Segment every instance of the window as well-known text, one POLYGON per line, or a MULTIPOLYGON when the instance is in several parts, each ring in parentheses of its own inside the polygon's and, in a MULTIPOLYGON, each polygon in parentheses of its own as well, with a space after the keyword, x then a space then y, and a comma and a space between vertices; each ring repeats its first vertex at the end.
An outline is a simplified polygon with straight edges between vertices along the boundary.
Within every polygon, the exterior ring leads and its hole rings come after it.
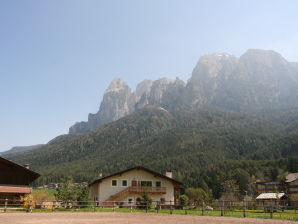
POLYGON ((160 200, 161 204, 165 204, 165 198, 160 198, 160 200))
POLYGON ((156 187, 161 187, 161 181, 156 181, 155 184, 156 187))
POLYGON ((128 181, 126 180, 122 180, 122 186, 125 187, 127 186, 128 181))
POLYGON ((117 186, 117 180, 112 180, 112 186, 117 186))
POLYGON ((133 199, 131 198, 129 198, 128 201, 129 204, 132 204, 133 203, 133 199))
POLYGON ((141 186, 144 187, 152 187, 152 181, 141 181, 141 186))

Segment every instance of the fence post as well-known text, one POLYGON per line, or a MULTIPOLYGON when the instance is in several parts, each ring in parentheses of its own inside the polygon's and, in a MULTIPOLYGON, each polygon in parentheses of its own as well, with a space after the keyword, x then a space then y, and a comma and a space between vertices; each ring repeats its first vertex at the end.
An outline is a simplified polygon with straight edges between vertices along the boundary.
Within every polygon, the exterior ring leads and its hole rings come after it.
POLYGON ((132 205, 130 205, 130 211, 132 214, 132 205))
POLYGON ((56 202, 52 201, 52 205, 51 212, 55 211, 54 210, 55 203, 56 202))
POLYGON ((273 216, 273 201, 271 199, 271 201, 270 205, 271 203, 270 208, 270 217, 272 220, 273 216))
POLYGON ((5 201, 5 205, 4 212, 8 211, 7 210, 8 199, 6 197, 5 201))
POLYGON ((113 202, 113 209, 112 207, 114 213, 115 211, 115 202, 113 202))
POLYGON ((246 202, 244 198, 243 203, 243 216, 245 219, 246 215, 246 202))
POLYGON ((221 216, 224 216, 224 201, 222 201, 221 204, 221 216))
POLYGON ((204 211, 205 203, 203 199, 202 204, 202 216, 204 216, 204 211))
POLYGON ((170 214, 172 214, 173 213, 172 208, 172 201, 170 199, 170 214))
POLYGON ((29 201, 28 212, 31 213, 32 211, 32 200, 29 201))
POLYGON ((146 202, 146 214, 148 211, 148 202, 146 202))

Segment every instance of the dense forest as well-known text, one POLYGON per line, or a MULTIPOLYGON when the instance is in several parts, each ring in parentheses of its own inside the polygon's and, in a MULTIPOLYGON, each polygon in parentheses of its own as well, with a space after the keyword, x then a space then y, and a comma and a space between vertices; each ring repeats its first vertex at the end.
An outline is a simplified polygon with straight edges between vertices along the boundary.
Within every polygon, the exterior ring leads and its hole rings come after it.
POLYGON ((207 108, 196 111, 179 111, 169 112, 159 107, 147 107, 121 119, 103 126, 91 132, 81 135, 69 135, 59 136, 40 148, 8 155, 5 157, 21 164, 30 163, 31 168, 42 175, 35 184, 39 185, 52 182, 60 182, 64 177, 71 176, 76 182, 91 181, 99 177, 100 173, 107 175, 120 170, 140 165, 159 172, 172 171, 176 179, 183 182, 186 187, 201 188, 210 193, 213 198, 220 198, 230 182, 240 194, 254 194, 254 181, 258 179, 267 180, 276 180, 284 178, 286 172, 298 172, 298 109, 269 111, 264 111, 248 115, 234 112, 230 112, 213 108, 207 108))

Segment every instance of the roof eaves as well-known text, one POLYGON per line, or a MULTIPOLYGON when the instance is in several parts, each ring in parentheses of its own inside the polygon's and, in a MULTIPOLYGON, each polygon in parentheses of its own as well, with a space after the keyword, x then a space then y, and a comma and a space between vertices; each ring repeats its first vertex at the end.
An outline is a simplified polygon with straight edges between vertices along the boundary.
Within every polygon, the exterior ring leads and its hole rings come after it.
POLYGON ((128 172, 135 169, 141 169, 154 174, 155 175, 169 180, 170 181, 174 182, 178 184, 182 185, 184 184, 176 180, 166 176, 154 171, 144 167, 140 166, 138 166, 124 170, 121 171, 104 177, 98 179, 87 185, 90 186, 94 184, 99 183, 103 180, 113 176, 120 175, 123 173, 128 172))

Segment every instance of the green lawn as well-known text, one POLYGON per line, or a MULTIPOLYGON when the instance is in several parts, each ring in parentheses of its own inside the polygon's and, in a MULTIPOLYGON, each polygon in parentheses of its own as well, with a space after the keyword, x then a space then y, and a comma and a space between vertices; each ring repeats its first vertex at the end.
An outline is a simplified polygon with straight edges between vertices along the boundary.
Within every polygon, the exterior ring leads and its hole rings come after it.
MULTIPOLYGON (((60 209, 55 209, 54 212, 120 212, 127 213, 132 212, 145 213, 146 210, 142 209, 138 209, 122 208, 116 208, 114 209, 110 208, 106 208, 96 207, 95 209, 92 207, 88 207, 84 208, 60 209)), ((292 210, 284 210, 283 212, 279 212, 273 213, 273 219, 294 220, 298 221, 298 211, 292 210)), ((203 212, 199 209, 188 209, 184 210, 180 209, 173 209, 171 214, 184 215, 197 215, 201 216, 203 212)), ((251 218, 257 218, 270 219, 270 213, 265 213, 261 211, 246 211, 246 217, 251 218)), ((235 210, 233 211, 225 211, 224 216, 229 217, 236 217, 243 218, 243 211, 239 210, 235 210)), ((169 209, 163 209, 159 210, 153 209, 148 209, 147 212, 151 213, 170 214, 171 210, 169 209)), ((221 216, 221 211, 204 211, 204 216, 221 216)), ((34 213, 52 212, 51 210, 47 209, 33 209, 34 213)), ((17 210, 13 209, 6 212, 25 212, 27 211, 19 209, 17 210)), ((3 208, 0 207, 1 212, 3 208)))

